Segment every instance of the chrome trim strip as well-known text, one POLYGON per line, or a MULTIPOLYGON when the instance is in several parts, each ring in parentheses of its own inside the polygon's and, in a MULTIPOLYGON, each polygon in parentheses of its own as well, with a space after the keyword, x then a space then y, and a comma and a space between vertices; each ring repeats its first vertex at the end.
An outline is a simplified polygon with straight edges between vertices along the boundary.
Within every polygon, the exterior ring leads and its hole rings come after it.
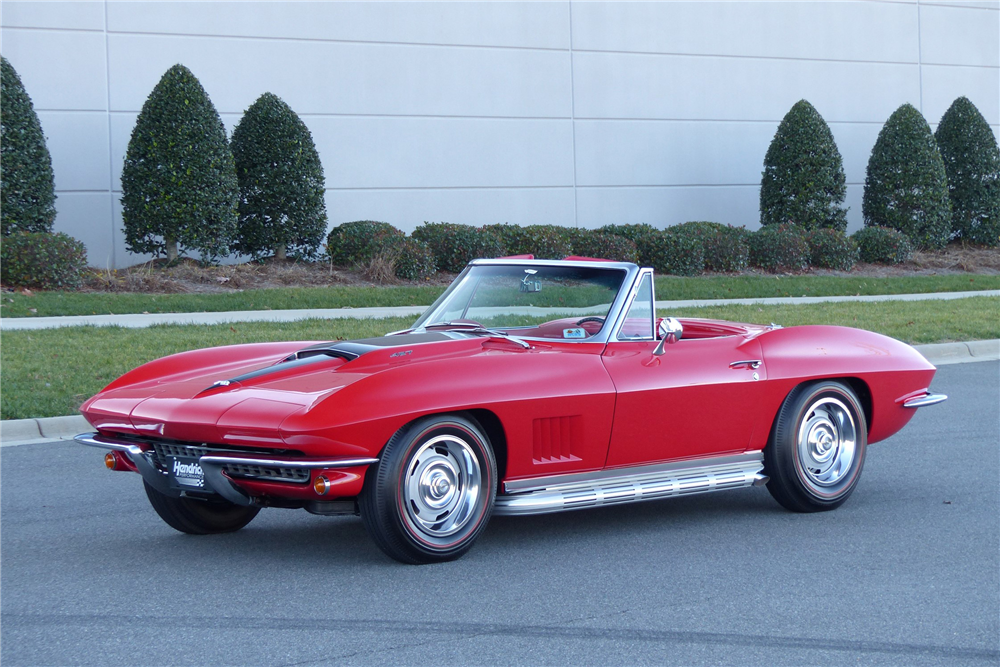
POLYGON ((330 459, 271 459, 240 457, 213 454, 199 457, 199 464, 222 465, 230 464, 235 465, 252 465, 264 467, 301 469, 324 469, 354 467, 374 464, 378 462, 378 458, 330 459))
POLYGON ((719 457, 606 471, 554 476, 504 484, 509 494, 512 486, 519 487, 515 494, 498 496, 495 501, 494 515, 520 515, 539 514, 715 491, 766 483, 763 474, 763 455, 761 450, 735 456, 719 457))
POLYGON ((903 403, 903 408, 914 408, 925 407, 943 402, 949 397, 943 394, 936 394, 928 393, 922 396, 909 399, 903 403))

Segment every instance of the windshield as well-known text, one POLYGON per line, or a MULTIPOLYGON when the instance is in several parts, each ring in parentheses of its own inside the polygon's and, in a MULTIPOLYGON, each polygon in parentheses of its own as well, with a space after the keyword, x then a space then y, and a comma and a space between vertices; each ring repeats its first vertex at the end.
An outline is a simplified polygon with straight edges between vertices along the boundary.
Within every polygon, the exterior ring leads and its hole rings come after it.
POLYGON ((453 285, 414 325, 414 329, 438 326, 460 328, 479 327, 511 333, 516 336, 584 340, 598 334, 627 274, 623 269, 534 265, 495 265, 471 266, 453 285))

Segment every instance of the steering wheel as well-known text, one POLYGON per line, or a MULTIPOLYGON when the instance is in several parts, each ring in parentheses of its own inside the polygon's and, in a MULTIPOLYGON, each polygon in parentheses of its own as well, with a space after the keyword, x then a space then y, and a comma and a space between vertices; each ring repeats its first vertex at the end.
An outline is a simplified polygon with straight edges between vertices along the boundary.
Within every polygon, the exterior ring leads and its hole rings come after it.
POLYGON ((576 326, 580 326, 588 322, 597 322, 603 326, 605 319, 604 317, 594 316, 589 316, 581 319, 576 322, 576 326))

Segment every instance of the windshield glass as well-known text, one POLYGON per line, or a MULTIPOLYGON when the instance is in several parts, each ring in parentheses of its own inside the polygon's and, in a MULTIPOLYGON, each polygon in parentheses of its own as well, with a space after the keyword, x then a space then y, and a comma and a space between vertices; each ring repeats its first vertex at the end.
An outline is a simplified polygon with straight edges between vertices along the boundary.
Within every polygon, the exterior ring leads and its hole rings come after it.
POLYGON ((585 340, 599 332, 627 274, 623 269, 532 265, 514 265, 492 266, 472 266, 414 325, 414 329, 439 325, 458 328, 479 326, 511 333, 516 336, 585 340))

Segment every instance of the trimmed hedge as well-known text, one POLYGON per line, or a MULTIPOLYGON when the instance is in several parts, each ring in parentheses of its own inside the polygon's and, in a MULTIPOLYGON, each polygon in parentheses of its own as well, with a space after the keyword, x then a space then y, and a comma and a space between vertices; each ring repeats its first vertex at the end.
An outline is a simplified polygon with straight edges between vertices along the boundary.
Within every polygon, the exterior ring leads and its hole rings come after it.
POLYGON ((904 104, 891 115, 880 132, 869 159, 863 197, 863 215, 866 226, 882 226, 896 229, 904 233, 920 248, 936 249, 945 246, 951 234, 951 207, 944 163, 926 120, 912 105, 904 104))
POLYGON ((704 270, 704 253, 700 240, 689 234, 669 228, 649 235, 642 235, 637 243, 637 248, 643 264, 653 267, 658 273, 682 276, 695 276, 704 270))
POLYGON ((782 271, 801 271, 809 266, 810 248, 803 235, 802 230, 793 225, 771 225, 762 228, 747 237, 751 265, 773 272, 782 271))
POLYGON ((327 254, 332 263, 343 266, 371 261, 376 255, 387 247, 396 247, 405 237, 404 233, 388 223, 373 221, 356 221, 344 223, 333 228, 327 236, 327 254))
POLYGON ((790 109, 781 122, 765 156, 760 195, 760 225, 791 223, 800 225, 805 229, 831 228, 844 231, 847 226, 845 202, 846 184, 842 158, 829 127, 815 108, 807 100, 800 100, 790 109))
POLYGON ((200 251, 204 260, 209 261, 230 254, 230 245, 236 233, 239 186, 225 128, 214 106, 196 77, 186 67, 177 64, 165 73, 144 103, 131 135, 122 172, 122 212, 127 250, 134 253, 165 254, 171 262, 186 248, 200 251))
POLYGON ((324 173, 310 131, 298 116, 283 100, 271 93, 264 93, 247 110, 233 132, 231 144, 240 191, 238 232, 234 245, 236 251, 257 258, 271 254, 278 260, 284 260, 287 254, 308 258, 315 257, 327 226, 324 173))
POLYGON ((615 261, 638 263, 638 251, 635 243, 626 237, 602 232, 598 230, 572 229, 571 234, 572 254, 578 256, 615 261))
POLYGON ((747 242, 748 231, 742 227, 735 227, 707 221, 693 221, 681 224, 671 228, 683 233, 689 234, 700 240, 703 248, 705 270, 720 272, 737 272, 745 270, 749 264, 749 248, 747 242))
POLYGON ((506 223, 483 226, 483 230, 496 236, 501 242, 504 253, 509 255, 532 254, 539 259, 561 259, 573 253, 572 249, 569 228, 552 225, 537 225, 522 227, 506 223))
POLYGON ((438 269, 443 271, 460 272, 472 259, 498 257, 505 254, 504 247, 497 235, 481 228, 447 222, 435 223, 426 222, 412 233, 412 237, 427 244, 433 252, 438 269))
POLYGON ((860 260, 867 263, 888 264, 897 264, 905 262, 911 257, 914 247, 906 235, 896 230, 885 227, 865 227, 854 234, 852 238, 858 246, 860 260))
POLYGON ((433 275, 437 270, 434 254, 426 243, 412 238, 404 238, 398 245, 399 254, 393 259, 394 272, 397 278, 408 280, 424 280, 433 275))
POLYGON ((943 116, 935 134, 947 175, 949 195, 952 207, 952 234, 968 242, 990 246, 1000 245, 1000 149, 990 126, 972 102, 965 97, 957 98, 943 116))
POLYGON ((18 232, 4 238, 0 246, 0 282, 9 286, 64 290, 79 288, 82 282, 82 271, 87 267, 86 250, 83 243, 63 233, 35 232, 18 232))
POLYGON ((0 232, 5 237, 16 232, 50 232, 56 215, 54 181, 51 158, 40 123, 31 100, 14 68, 7 59, 0 56, 0 174, 0 232))
POLYGON ((805 237, 810 249, 810 261, 812 266, 816 267, 850 271, 858 261, 859 253, 857 243, 841 231, 832 229, 816 229, 807 233, 805 237))

